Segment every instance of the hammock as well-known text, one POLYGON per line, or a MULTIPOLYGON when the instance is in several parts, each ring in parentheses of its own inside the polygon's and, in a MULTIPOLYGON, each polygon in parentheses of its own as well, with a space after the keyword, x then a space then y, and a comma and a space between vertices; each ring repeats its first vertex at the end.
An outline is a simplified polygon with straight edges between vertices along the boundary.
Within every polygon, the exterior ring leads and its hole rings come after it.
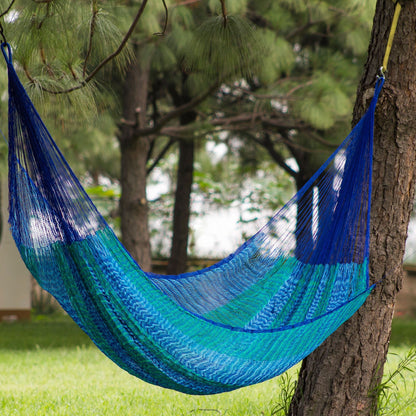
POLYGON ((21 84, 13 67, 10 46, 3 43, 2 50, 7 63, 9 80, 9 182, 11 231, 24 262, 39 284, 56 298, 65 310, 103 352, 123 369, 149 383, 191 394, 214 394, 261 382, 280 374, 307 356, 359 308, 373 288, 369 283, 369 232, 374 110, 384 79, 377 81, 374 97, 367 112, 341 145, 301 190, 252 237, 235 252, 215 265, 196 272, 167 276, 144 272, 123 247, 89 198, 57 147, 21 84))

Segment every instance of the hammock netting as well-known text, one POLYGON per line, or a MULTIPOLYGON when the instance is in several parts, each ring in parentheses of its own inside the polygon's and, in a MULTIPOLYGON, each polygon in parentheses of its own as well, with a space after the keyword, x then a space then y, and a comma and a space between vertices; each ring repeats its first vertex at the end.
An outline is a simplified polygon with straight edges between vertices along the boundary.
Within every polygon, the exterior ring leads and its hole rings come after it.
POLYGON ((306 357, 361 306, 370 292, 368 268, 373 125, 375 105, 384 79, 378 81, 373 99, 367 112, 341 145, 305 186, 252 237, 235 252, 215 265, 196 272, 167 276, 144 272, 124 248, 91 201, 60 152, 33 105, 13 68, 10 47, 4 43, 2 49, 7 62, 9 79, 9 181, 11 230, 24 262, 39 284, 56 298, 65 310, 104 353, 122 368, 149 383, 191 394, 210 394, 228 391, 275 377, 306 357))

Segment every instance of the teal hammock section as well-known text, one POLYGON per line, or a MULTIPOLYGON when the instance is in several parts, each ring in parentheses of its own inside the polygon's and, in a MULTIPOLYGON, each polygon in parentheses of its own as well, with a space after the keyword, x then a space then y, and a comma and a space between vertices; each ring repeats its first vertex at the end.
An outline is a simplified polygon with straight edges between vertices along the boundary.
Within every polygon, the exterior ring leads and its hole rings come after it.
POLYGON ((20 82, 13 67, 10 46, 3 44, 2 49, 7 64, 9 80, 9 179, 11 231, 24 261, 36 280, 57 299, 64 309, 106 355, 126 371, 150 383, 190 394, 214 394, 261 382, 277 376, 304 358, 316 348, 361 306, 370 292, 368 261, 373 127, 375 107, 384 79, 377 81, 374 97, 367 112, 341 145, 301 190, 250 239, 232 254, 214 266, 195 272, 172 276, 145 273, 124 248, 91 201, 60 152, 20 82))

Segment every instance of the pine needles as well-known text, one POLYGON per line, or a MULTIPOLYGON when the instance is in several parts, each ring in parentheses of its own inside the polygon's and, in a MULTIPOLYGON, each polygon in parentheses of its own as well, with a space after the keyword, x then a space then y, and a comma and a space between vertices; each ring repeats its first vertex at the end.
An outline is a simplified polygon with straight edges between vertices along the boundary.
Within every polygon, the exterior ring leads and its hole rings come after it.
POLYGON ((195 72, 202 72, 211 78, 215 78, 221 80, 237 76, 249 78, 260 64, 263 50, 257 34, 248 21, 241 17, 237 16, 227 16, 226 21, 222 15, 207 19, 195 32, 193 42, 188 47, 184 61, 185 67, 190 71, 195 72))

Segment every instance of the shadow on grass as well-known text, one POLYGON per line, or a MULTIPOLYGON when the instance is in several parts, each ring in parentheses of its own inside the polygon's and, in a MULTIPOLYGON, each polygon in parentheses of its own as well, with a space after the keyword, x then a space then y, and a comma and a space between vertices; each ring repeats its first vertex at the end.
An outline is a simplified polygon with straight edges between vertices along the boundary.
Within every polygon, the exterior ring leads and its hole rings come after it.
POLYGON ((15 350, 30 350, 43 349, 66 348, 72 348, 82 346, 91 346, 92 342, 86 334, 74 323, 70 317, 62 314, 58 314, 51 316, 39 316, 35 317, 29 322, 0 323, 0 349, 15 350))
POLYGON ((398 318, 393 320, 391 338, 390 345, 397 347, 405 345, 410 346, 416 346, 416 320, 407 318, 398 318))

